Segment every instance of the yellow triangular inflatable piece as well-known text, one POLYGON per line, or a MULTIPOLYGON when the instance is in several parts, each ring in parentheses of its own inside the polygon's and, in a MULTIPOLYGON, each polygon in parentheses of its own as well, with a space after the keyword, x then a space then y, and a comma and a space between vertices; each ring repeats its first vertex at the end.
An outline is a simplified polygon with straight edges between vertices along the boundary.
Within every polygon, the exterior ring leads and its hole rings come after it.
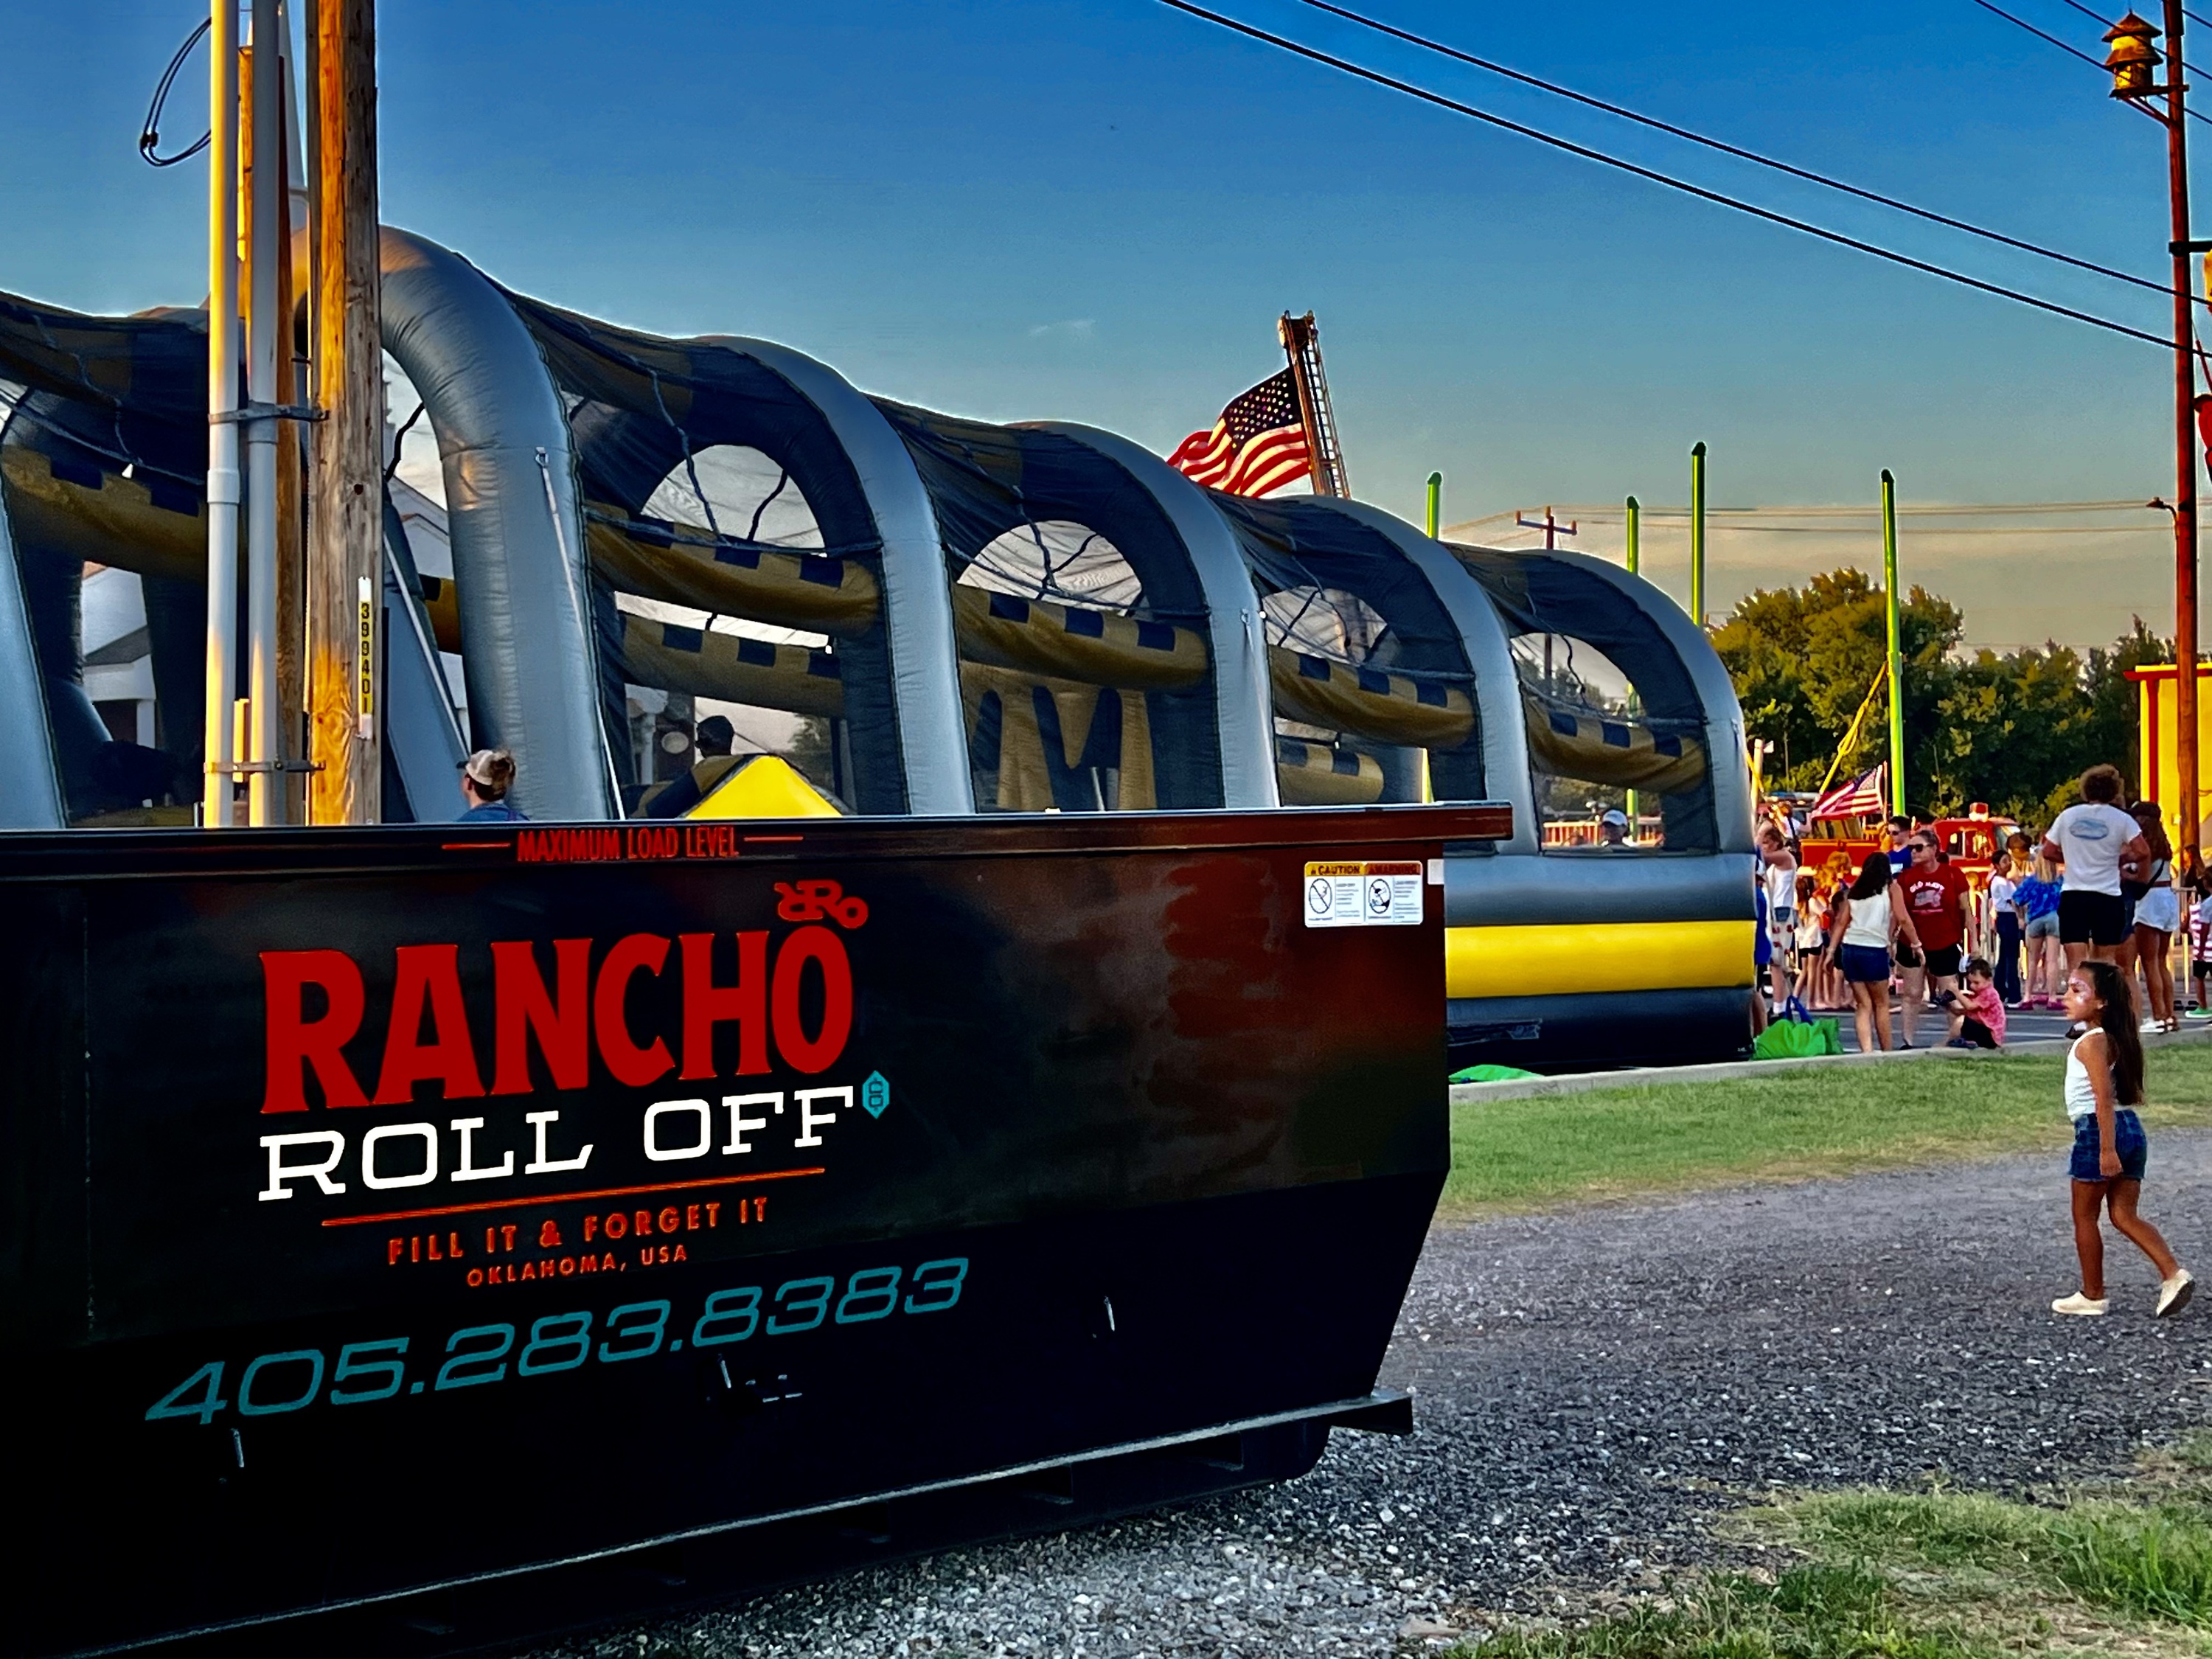
POLYGON ((842 815, 839 809, 813 787, 802 775, 780 757, 761 754, 732 770, 698 805, 684 816, 690 819, 741 820, 831 817, 842 815))

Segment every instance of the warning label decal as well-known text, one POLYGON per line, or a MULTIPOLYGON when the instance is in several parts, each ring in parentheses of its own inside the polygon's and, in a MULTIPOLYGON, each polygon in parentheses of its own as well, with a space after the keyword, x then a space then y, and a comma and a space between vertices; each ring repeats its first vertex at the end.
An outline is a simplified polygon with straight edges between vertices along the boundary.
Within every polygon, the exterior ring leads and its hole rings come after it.
POLYGON ((1418 925, 1423 920, 1424 865, 1419 860, 1310 862, 1304 866, 1303 909, 1305 925, 1311 927, 1418 925))

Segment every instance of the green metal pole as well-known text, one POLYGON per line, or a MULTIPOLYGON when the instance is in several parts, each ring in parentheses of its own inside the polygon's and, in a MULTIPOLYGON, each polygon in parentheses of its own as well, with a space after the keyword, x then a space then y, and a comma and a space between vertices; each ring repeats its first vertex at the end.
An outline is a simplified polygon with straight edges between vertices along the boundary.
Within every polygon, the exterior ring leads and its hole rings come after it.
MULTIPOLYGON (((1640 505, 1636 495, 1631 495, 1626 498, 1626 562, 1627 572, 1632 576, 1638 574, 1640 567, 1640 505)), ((1638 791, 1632 787, 1626 791, 1626 809, 1630 823, 1630 840, 1638 841, 1640 829, 1638 791)), ((1636 702, 1632 695, 1631 713, 1636 713, 1636 702)))
POLYGON ((1440 532, 1443 477, 1441 471, 1433 471, 1428 476, 1426 493, 1426 534, 1431 539, 1436 539, 1440 532))
POLYGON ((1901 652, 1894 484, 1893 474, 1886 468, 1881 474, 1887 662, 1890 786, 1892 813, 1905 812, 1904 727, 1901 676, 1901 652))
POLYGON ((1705 576, 1706 444, 1700 440, 1692 450, 1692 538, 1691 612, 1694 623, 1701 630, 1705 625, 1705 576))

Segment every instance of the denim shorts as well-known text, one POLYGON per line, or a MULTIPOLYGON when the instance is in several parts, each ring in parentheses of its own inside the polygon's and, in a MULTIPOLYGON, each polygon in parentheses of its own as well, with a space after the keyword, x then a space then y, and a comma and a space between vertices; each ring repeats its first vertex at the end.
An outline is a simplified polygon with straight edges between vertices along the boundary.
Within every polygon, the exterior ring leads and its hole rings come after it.
MULTIPOLYGON (((2122 1165, 2119 1177, 2139 1182, 2144 1178, 2148 1150, 2147 1138, 2136 1113, 2130 1108, 2118 1108, 2115 1114, 2115 1141, 2122 1165)), ((2075 1138, 2069 1161, 2069 1173, 2075 1181, 2097 1182, 2106 1179, 2100 1169, 2101 1146, 2097 1117, 2094 1111, 2075 1120, 2075 1138)))
POLYGON ((1853 983, 1887 983, 1891 975, 1891 961, 1889 952, 1882 947, 1845 944, 1840 951, 1840 961, 1846 981, 1853 983))

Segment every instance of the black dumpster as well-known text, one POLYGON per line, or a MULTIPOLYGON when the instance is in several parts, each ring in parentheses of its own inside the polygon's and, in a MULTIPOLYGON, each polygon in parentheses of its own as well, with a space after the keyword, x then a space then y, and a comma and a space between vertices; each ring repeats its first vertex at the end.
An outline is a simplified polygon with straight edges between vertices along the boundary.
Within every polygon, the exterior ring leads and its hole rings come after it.
POLYGON ((901 1552, 1073 1522, 1304 1472, 1335 1424, 1401 1425, 1404 1402, 1373 1392, 1379 1362, 1447 1167, 1440 857, 1445 840, 1503 835, 1502 809, 1432 807, 1262 814, 432 829, 9 837, 1 869, 0 1275, 11 1411, 4 1464, 19 1541, 7 1552, 0 1651, 81 1653, 163 1639, 388 1651, 447 1648, 779 1582, 901 1552))

